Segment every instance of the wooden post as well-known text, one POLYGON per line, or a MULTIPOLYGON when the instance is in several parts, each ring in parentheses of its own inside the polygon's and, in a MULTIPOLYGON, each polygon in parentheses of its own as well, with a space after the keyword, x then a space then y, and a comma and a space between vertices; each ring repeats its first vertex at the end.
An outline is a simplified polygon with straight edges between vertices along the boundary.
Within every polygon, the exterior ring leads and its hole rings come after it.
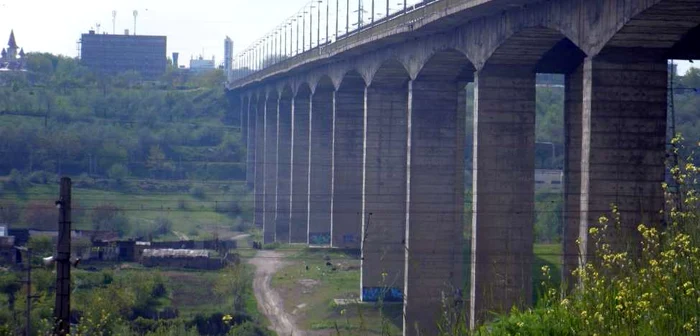
POLYGON ((56 261, 57 272, 56 283, 56 296, 54 312, 55 324, 54 335, 68 335, 70 332, 70 274, 71 234, 71 179, 66 177, 61 179, 60 192, 60 197, 56 204, 59 211, 59 228, 56 261))

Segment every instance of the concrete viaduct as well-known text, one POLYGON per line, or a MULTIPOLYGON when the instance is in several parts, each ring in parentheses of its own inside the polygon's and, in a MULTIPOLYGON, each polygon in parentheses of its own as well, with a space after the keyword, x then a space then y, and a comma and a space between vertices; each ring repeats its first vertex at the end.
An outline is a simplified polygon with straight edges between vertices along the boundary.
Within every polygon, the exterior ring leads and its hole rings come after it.
POLYGON ((466 104, 465 84, 474 83, 473 188, 470 287, 464 294, 472 326, 485 320, 489 313, 531 304, 532 290, 536 73, 565 74, 565 186, 564 271, 566 275, 592 252, 587 230, 616 203, 622 215, 622 235, 610 239, 614 243, 634 243, 638 223, 659 223, 664 201, 661 185, 665 176, 668 59, 697 59, 700 51, 700 0, 438 0, 397 18, 366 28, 348 37, 289 58, 226 83, 242 119, 248 151, 248 182, 255 196, 255 223, 263 229, 266 244, 273 241, 362 249, 362 299, 371 300, 379 295, 404 301, 404 335, 434 335, 444 298, 451 299, 466 282, 463 257, 465 116, 466 104))

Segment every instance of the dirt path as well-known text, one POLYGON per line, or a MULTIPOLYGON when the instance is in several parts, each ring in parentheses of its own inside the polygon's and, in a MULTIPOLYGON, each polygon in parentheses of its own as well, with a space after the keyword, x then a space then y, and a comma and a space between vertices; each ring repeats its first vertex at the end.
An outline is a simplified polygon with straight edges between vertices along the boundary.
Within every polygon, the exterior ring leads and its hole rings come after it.
POLYGON ((285 265, 283 258, 284 254, 274 251, 259 251, 249 262, 256 267, 255 276, 253 284, 254 292, 260 311, 266 315, 271 324, 270 328, 276 332, 280 336, 303 336, 307 334, 297 328, 291 315, 284 311, 284 307, 283 302, 278 293, 271 288, 271 279, 275 272, 285 265))

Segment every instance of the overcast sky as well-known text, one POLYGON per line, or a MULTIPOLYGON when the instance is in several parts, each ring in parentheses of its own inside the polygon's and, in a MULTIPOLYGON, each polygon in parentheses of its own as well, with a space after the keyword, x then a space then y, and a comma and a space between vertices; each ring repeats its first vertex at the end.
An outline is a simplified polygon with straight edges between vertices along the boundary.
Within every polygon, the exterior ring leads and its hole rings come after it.
MULTIPOLYGON (((77 43, 81 35, 100 23, 102 32, 112 32, 112 11, 117 10, 116 33, 123 33, 125 29, 134 30, 133 10, 138 10, 136 33, 150 35, 166 35, 168 39, 168 55, 175 51, 180 52, 180 64, 188 64, 188 60, 201 54, 208 59, 215 55, 217 64, 223 61, 223 40, 228 35, 234 40, 236 53, 275 27, 302 7, 308 0, 105 0, 0 0, 0 46, 5 47, 11 28, 15 31, 17 42, 27 52, 39 51, 65 55, 73 57, 78 56, 77 43)), ((682 74, 687 70, 689 63, 680 61, 679 69, 682 74)))

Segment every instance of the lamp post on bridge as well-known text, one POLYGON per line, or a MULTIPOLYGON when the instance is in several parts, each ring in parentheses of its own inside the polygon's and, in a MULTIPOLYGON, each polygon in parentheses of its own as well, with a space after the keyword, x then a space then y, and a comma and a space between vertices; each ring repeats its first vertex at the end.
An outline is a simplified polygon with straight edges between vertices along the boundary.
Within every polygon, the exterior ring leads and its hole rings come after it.
POLYGON ((305 46, 306 38, 305 40, 306 24, 306 15, 304 14, 307 14, 306 9, 306 7, 304 7, 302 11, 302 47, 301 52, 304 52, 305 50, 305 46))
POLYGON ((321 8, 321 4, 323 0, 318 0, 317 11, 317 47, 321 46, 320 45, 320 26, 321 8))

